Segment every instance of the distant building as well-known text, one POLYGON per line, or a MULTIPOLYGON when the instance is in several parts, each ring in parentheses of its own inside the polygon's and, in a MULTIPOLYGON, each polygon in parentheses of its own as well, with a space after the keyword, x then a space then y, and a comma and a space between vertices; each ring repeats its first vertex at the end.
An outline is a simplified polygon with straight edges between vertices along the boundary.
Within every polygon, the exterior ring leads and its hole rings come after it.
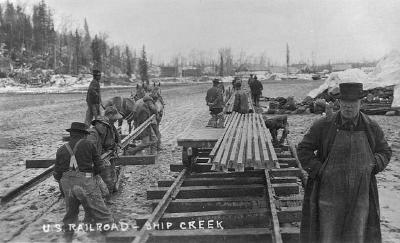
POLYGON ((205 75, 213 75, 211 76, 217 75, 217 70, 215 66, 205 66, 203 69, 202 73, 205 75))
POLYGON ((332 70, 332 72, 343 71, 349 69, 353 68, 352 67, 352 65, 350 64, 331 64, 332 70))
POLYGON ((200 77, 201 75, 201 71, 200 69, 196 67, 189 66, 187 67, 183 67, 182 70, 182 77, 200 77))
POLYGON ((178 67, 170 66, 161 66, 160 69, 161 69, 160 72, 160 77, 176 77, 180 74, 179 73, 178 67))

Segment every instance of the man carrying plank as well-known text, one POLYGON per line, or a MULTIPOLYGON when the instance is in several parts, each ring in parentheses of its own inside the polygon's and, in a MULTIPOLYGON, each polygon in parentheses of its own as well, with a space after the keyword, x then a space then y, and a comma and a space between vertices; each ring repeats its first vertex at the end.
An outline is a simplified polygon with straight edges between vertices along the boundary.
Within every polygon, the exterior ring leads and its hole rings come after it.
POLYGON ((98 153, 94 145, 85 138, 90 133, 87 131, 88 125, 78 122, 73 122, 70 128, 65 130, 70 131, 71 140, 58 149, 56 156, 56 160, 54 170, 54 177, 60 184, 65 197, 66 207, 66 213, 63 220, 65 233, 67 237, 72 237, 75 227, 78 223, 79 206, 82 204, 85 212, 85 223, 94 224, 101 223, 102 225, 113 223, 113 218, 102 197, 102 193, 99 184, 99 175, 103 166, 102 162, 98 153))

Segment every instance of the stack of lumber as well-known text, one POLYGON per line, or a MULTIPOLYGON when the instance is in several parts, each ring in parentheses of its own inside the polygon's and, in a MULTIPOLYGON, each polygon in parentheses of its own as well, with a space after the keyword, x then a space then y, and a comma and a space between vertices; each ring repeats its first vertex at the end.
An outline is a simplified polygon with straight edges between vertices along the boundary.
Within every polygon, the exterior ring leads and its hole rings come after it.
POLYGON ((234 112, 228 117, 227 122, 223 135, 218 140, 210 154, 212 161, 214 170, 229 171, 244 171, 245 168, 260 169, 270 168, 274 167, 277 160, 271 141, 271 136, 265 125, 261 114, 252 113, 250 114, 241 114, 234 112))

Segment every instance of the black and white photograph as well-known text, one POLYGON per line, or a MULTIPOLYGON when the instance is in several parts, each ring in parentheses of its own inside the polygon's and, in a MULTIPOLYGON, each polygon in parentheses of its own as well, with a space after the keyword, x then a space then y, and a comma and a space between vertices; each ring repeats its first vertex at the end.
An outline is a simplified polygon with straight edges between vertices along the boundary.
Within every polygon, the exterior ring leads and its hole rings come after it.
POLYGON ((400 243, 400 1, 392 0, 103 0, 0 0, 0 242, 118 243, 239 243, 243 242, 300 243, 400 243))

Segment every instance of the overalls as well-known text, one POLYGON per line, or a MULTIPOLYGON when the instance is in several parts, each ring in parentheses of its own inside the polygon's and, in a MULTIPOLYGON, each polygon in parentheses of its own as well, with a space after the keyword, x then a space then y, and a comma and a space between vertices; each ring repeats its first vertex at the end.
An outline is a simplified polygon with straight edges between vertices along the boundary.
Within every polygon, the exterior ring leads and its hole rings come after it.
POLYGON ((72 150, 68 143, 66 146, 71 156, 69 170, 63 173, 60 183, 65 196, 66 209, 66 213, 63 220, 64 227, 68 232, 68 224, 77 224, 78 222, 79 207, 82 203, 85 213, 85 223, 112 223, 113 219, 111 214, 104 202, 102 196, 100 189, 94 177, 93 173, 80 172, 75 159, 71 159, 75 156, 79 143, 83 140, 79 140, 72 150))
POLYGON ((354 131, 338 130, 331 150, 326 161, 321 168, 319 172, 319 176, 321 181, 318 201, 319 209, 320 235, 320 242, 347 242, 356 243, 365 241, 366 229, 369 210, 369 192, 372 167, 374 163, 374 157, 368 142, 367 136, 365 131, 354 131))

